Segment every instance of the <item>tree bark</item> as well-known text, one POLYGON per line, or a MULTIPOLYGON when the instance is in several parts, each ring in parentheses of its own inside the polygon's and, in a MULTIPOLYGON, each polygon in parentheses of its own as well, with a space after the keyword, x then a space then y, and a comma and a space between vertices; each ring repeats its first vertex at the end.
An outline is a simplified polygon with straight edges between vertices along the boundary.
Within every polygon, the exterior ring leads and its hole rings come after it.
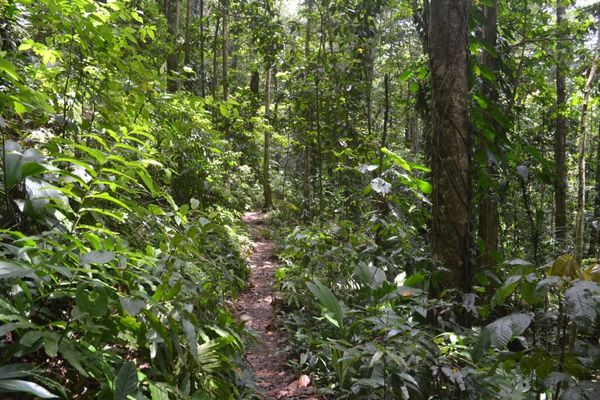
POLYGON ((595 257, 597 253, 597 249, 600 236, 600 125, 599 128, 597 139, 596 157, 595 184, 594 213, 593 222, 591 226, 591 234, 588 252, 588 258, 595 257))
POLYGON ((600 18, 596 21, 597 29, 597 40, 592 63, 589 70, 583 93, 584 94, 580 120, 580 131, 578 149, 578 182, 577 205, 576 230, 575 246, 576 252, 576 261, 581 264, 583 256, 584 239, 585 187, 586 180, 585 171, 585 154, 587 126, 587 114, 592 85, 595 80, 600 49, 600 18))
POLYGON ((205 57, 205 44, 204 21, 204 0, 200 0, 200 18, 199 22, 200 34, 200 66, 199 77, 200 95, 205 98, 206 94, 205 57))
POLYGON ((266 85, 265 118, 270 125, 265 128, 264 137, 263 173, 263 185, 264 207, 265 209, 269 209, 273 208, 272 191, 270 181, 270 145, 271 139, 270 112, 272 91, 271 87, 272 75, 272 67, 268 66, 266 73, 266 85))
MULTIPOLYGON (((176 43, 179 35, 179 14, 180 0, 166 0, 165 11, 166 9, 166 14, 169 30, 173 38, 173 42, 176 43)), ((168 90, 172 92, 177 90, 179 87, 177 79, 174 76, 178 69, 178 54, 176 46, 167 57, 167 74, 168 90)))
MULTIPOLYGON (((303 159, 303 213, 305 219, 309 217, 311 205, 311 189, 310 185, 311 161, 311 142, 309 133, 312 120, 311 105, 309 104, 306 111, 306 128, 304 144, 303 159)), ((310 45, 312 24, 311 23, 311 16, 313 0, 307 0, 306 4, 308 11, 305 36, 305 46, 304 50, 305 56, 305 62, 308 63, 310 55, 310 45)), ((308 76, 305 76, 305 80, 308 81, 308 76)))
MULTIPOLYGON (((498 205, 495 193, 490 187, 484 188, 483 198, 479 210, 479 218, 478 235, 483 244, 484 251, 479 258, 479 267, 483 270, 489 270, 495 266, 494 254, 497 250, 498 242, 498 227, 499 223, 498 210, 498 205)), ((494 2, 492 7, 484 6, 482 11, 485 19, 484 25, 482 28, 482 40, 491 48, 495 48, 497 39, 497 2, 494 2)), ((484 49, 481 59, 481 64, 495 75, 497 73, 498 65, 496 55, 484 49)), ((487 81, 483 83, 482 92, 494 106, 498 101, 498 92, 494 84, 487 81)), ((491 143, 484 134, 481 134, 480 143, 480 150, 486 153, 495 147, 493 142, 491 143)), ((492 116, 486 115, 486 125, 494 131, 494 137, 497 137, 501 129, 492 116)), ((487 159, 486 172, 492 178, 495 174, 495 169, 491 160, 487 159)))
POLYGON ((220 16, 217 16, 217 21, 216 19, 213 41, 213 72, 211 90, 213 99, 216 100, 217 96, 218 78, 217 71, 218 65, 217 61, 218 55, 217 50, 218 52, 218 35, 220 24, 220 16))
POLYGON ((561 26, 565 16, 565 7, 561 5, 563 0, 557 0, 556 5, 556 22, 558 31, 557 40, 556 69, 555 77, 556 81, 556 110, 554 142, 555 176, 554 189, 555 225, 555 229, 554 233, 557 244, 562 249, 565 245, 567 226, 566 197, 567 199, 567 172, 565 163, 566 135, 567 128, 565 115, 566 107, 566 99, 565 70, 569 67, 564 64, 563 59, 565 55, 564 37, 565 35, 561 26))
POLYGON ((222 74, 223 96, 223 100, 226 101, 228 100, 229 92, 228 69, 229 36, 228 26, 229 12, 229 0, 223 0, 222 3, 223 20, 222 29, 222 35, 223 39, 222 48, 222 74))
POLYGON ((386 147, 387 143, 388 129, 390 108, 389 89, 389 73, 384 74, 384 116, 383 127, 380 145, 379 154, 379 173, 382 174, 383 172, 383 168, 384 154, 380 149, 386 147))
POLYGON ((468 107, 469 103, 467 36, 468 8, 466 0, 432 0, 430 7, 429 54, 430 58, 432 90, 432 200, 433 204, 431 242, 433 259, 449 270, 437 284, 432 284, 431 296, 439 296, 442 289, 456 289, 468 292, 471 286, 469 257, 470 241, 470 231, 469 220, 471 208, 471 143, 469 129, 468 107))
POLYGON ((184 65, 189 66, 191 59, 191 46, 190 42, 191 30, 191 21, 193 14, 194 0, 188 0, 187 6, 186 17, 185 33, 184 52, 184 65))

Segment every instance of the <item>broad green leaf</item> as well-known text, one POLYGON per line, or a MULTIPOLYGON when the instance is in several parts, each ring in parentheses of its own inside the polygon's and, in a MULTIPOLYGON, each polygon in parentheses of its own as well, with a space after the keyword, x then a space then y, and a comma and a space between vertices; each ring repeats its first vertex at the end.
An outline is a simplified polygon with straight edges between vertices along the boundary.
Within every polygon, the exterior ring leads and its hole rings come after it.
POLYGON ((518 285, 522 278, 522 275, 512 275, 507 278, 500 288, 497 289, 492 298, 490 302, 493 307, 497 305, 503 304, 506 298, 513 293, 518 285))
POLYGON ((222 103, 219 106, 219 110, 222 116, 226 118, 228 118, 230 117, 230 113, 229 109, 226 104, 222 103))
POLYGON ((118 199, 105 192, 100 193, 92 194, 86 197, 91 198, 106 200, 116 205, 129 211, 131 211, 131 208, 125 204, 125 203, 118 199))
POLYGON ((340 303, 331 290, 327 287, 317 280, 313 282, 308 282, 307 286, 313 294, 327 310, 333 314, 333 317, 337 323, 337 327, 343 328, 344 324, 344 315, 340 303))
POLYGON ((500 318, 488 325, 483 329, 487 329, 490 333, 491 345, 496 348, 504 348, 512 336, 521 335, 529 325, 532 319, 532 315, 521 313, 513 314, 500 318))
POLYGON ((385 280, 386 276, 385 272, 381 269, 369 264, 369 265, 363 262, 359 262, 356 266, 355 273, 360 280, 364 283, 374 288, 380 287, 385 280))
POLYGON ((0 71, 2 71, 15 81, 19 81, 19 76, 16 70, 16 67, 12 63, 8 61, 3 58, 0 58, 0 71))
POLYGON ((88 265, 93 263, 100 264, 104 264, 109 262, 113 260, 116 256, 115 252, 105 251, 91 251, 80 257, 79 264, 83 266, 88 265))
POLYGON ((0 261, 0 280, 9 279, 29 277, 35 277, 35 271, 32 269, 19 264, 4 261, 0 261))
POLYGON ((20 144, 12 140, 7 140, 4 145, 3 152, 4 184, 6 192, 10 192, 14 186, 18 184, 23 179, 22 172, 23 157, 21 153, 22 151, 20 144))
POLYGON ((386 148, 381 148, 381 151, 387 156, 396 164, 405 170, 410 172, 411 170, 410 164, 403 158, 397 154, 392 152, 386 148))
POLYGON ((23 378, 31 376, 32 368, 31 366, 24 364, 8 364, 6 365, 0 366, 0 379, 6 379, 23 378))
POLYGON ((504 349, 513 336, 521 335, 530 324, 533 318, 531 314, 519 313, 515 313, 498 319, 483 328, 473 349, 473 358, 476 360, 482 356, 490 346, 500 349, 504 349))
POLYGON ((381 178, 376 178, 371 181, 371 187, 376 193, 380 194, 385 195, 391 192, 391 184, 390 184, 381 178))
POLYGON ((193 324, 189 321, 183 318, 182 323, 182 327, 189 345, 190 350, 195 361, 201 366, 201 361, 199 357, 198 348, 197 334, 196 329, 193 324))
POLYGON ((108 293, 106 287, 96 287, 93 293, 93 297, 92 304, 89 311, 92 316, 97 317, 101 317, 108 312, 108 293))
POLYGON ((121 367, 119 371, 115 380, 114 400, 127 400, 127 396, 131 394, 137 390, 138 386, 137 368, 133 362, 125 362, 121 367))
POLYGON ((432 186, 429 182, 416 178, 414 178, 414 180, 417 186, 422 193, 428 194, 432 193, 432 186))
POLYGON ((168 392, 164 390, 160 387, 150 382, 149 387, 151 399, 152 400, 169 400, 168 392))
POLYGON ((91 302, 87 291, 87 287, 84 283, 80 283, 77 287, 75 297, 75 303, 80 311, 86 313, 90 310, 91 302))
POLYGON ((597 318, 600 305, 600 287, 596 282, 588 281, 578 280, 565 293, 565 303, 566 309, 570 316, 575 319, 579 326, 588 326, 594 322, 597 318))
POLYGON ((23 380, 13 379, 3 379, 0 376, 0 392, 15 393, 25 393, 36 396, 44 399, 57 398, 59 397, 51 393, 47 390, 41 386, 33 382, 23 380))

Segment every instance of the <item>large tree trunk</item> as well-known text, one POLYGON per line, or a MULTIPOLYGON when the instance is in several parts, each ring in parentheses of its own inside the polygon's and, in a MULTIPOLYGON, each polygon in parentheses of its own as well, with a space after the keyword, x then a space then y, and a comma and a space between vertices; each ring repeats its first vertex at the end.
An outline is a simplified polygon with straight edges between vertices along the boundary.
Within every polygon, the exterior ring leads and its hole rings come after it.
POLYGON ((585 154, 587 126, 587 114, 592 85, 595 80, 600 49, 600 17, 597 22, 597 41, 592 63, 589 70, 584 90, 584 95, 580 121, 580 130, 578 150, 578 183, 577 206, 576 229, 575 247, 576 253, 576 259, 580 264, 583 257, 584 237, 584 223, 585 201, 585 185, 586 181, 585 172, 585 154))
MULTIPOLYGON (((489 270, 495 266, 494 254, 497 250, 498 242, 498 227, 499 223, 498 210, 498 205, 495 193, 490 187, 484 189, 483 197, 479 211, 479 218, 478 235, 483 244, 484 250, 479 259, 479 268, 489 270)), ((496 45, 497 35, 497 4, 496 1, 492 7, 484 6, 482 11, 485 19, 484 25, 482 28, 482 39, 490 48, 494 49, 496 45)), ((484 50, 481 59, 481 64, 494 74, 497 72, 497 56, 490 51, 484 50)), ((495 82, 483 82, 482 92, 493 104, 497 104, 498 100, 498 93, 495 82)), ((492 116, 486 115, 486 123, 495 133, 495 137, 497 137, 501 128, 495 121, 492 116)), ((494 148, 494 142, 490 143, 484 134, 481 134, 480 150, 486 153, 489 148, 494 148)), ((495 169, 492 162, 488 158, 485 172, 492 177, 495 175, 495 169)))
POLYGON ((270 125, 265 128, 264 137, 263 173, 263 184, 264 206, 265 209, 269 209, 273 208, 272 191, 270 183, 270 145, 271 139, 270 112, 272 91, 271 87, 272 75, 272 67, 268 66, 266 73, 266 90, 265 113, 265 118, 270 125))
POLYGON ((448 269, 438 286, 432 285, 432 295, 437 297, 442 289, 457 289, 467 292, 471 286, 471 278, 469 260, 470 237, 469 220, 471 208, 471 163, 470 159, 471 145, 469 130, 468 107, 469 103, 467 38, 468 8, 466 0, 432 0, 430 9, 429 44, 432 86, 432 181, 433 185, 432 200, 433 204, 431 242, 433 259, 448 269))
POLYGON ((565 15, 565 7, 560 5, 564 3, 562 0, 557 0, 556 5, 556 18, 557 28, 559 33, 557 37, 556 72, 556 111, 554 142, 555 176, 554 188, 555 226, 555 240, 560 248, 564 248, 566 237, 567 214, 566 209, 567 185, 567 172, 565 164, 566 132, 567 131, 565 114, 566 108, 565 70, 568 68, 563 61, 565 54, 565 46, 563 42, 565 36, 561 25, 565 15))

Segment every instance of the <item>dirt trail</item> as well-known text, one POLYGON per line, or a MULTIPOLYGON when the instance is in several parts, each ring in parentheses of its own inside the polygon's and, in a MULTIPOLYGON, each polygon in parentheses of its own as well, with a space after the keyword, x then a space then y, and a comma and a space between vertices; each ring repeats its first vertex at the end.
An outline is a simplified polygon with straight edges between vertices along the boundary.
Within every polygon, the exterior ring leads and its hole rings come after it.
POLYGON ((273 241, 261 237, 261 229, 264 219, 264 214, 256 212, 249 212, 244 215, 243 221, 251 227, 254 243, 253 252, 249 261, 252 272, 249 283, 249 290, 238 299, 237 306, 237 317, 244 322, 249 331, 256 335, 258 342, 248 346, 247 359, 254 371, 258 388, 263 394, 265 400, 282 399, 308 399, 316 400, 314 388, 309 386, 310 382, 307 376, 297 376, 286 367, 287 358, 285 352, 287 341, 286 337, 274 327, 273 298, 273 291, 272 287, 276 265, 273 258, 275 245, 273 241))

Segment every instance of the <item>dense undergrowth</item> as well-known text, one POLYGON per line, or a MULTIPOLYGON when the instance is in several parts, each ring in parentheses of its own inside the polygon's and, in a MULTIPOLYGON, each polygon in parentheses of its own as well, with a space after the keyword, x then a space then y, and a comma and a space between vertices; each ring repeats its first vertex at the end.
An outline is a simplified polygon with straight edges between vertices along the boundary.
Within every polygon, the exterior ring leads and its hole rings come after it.
MULTIPOLYGON (((580 267, 571 256, 564 255, 539 268, 522 259, 502 260, 495 272, 478 272, 473 293, 444 292, 437 300, 429 295, 445 271, 428 258, 422 231, 417 230, 426 211, 415 206, 422 199, 419 187, 408 185, 405 179, 385 189, 375 181, 366 188, 374 201, 385 202, 385 219, 380 211, 363 220, 337 216, 325 222, 322 217, 312 223, 302 223, 281 212, 273 217, 274 229, 278 230, 280 267, 277 273, 278 305, 283 314, 294 356, 290 363, 296 369, 313 375, 321 386, 321 392, 340 399, 441 399, 454 398, 477 399, 511 399, 552 398, 558 384, 562 387, 560 399, 594 399, 600 394, 597 379, 600 363, 600 348, 597 341, 600 294, 596 263, 589 259, 586 267, 580 267), (279 220, 288 220, 295 227, 288 227, 279 220), (496 289, 490 296, 488 286, 493 284, 496 289)), ((386 175, 390 179, 402 158, 390 152, 389 156, 395 165, 386 175)))
MULTIPOLYGON (((595 399, 600 391, 596 382, 600 361, 600 348, 597 342, 600 289, 593 271, 583 272, 569 256, 560 257, 549 267, 536 268, 520 258, 506 262, 501 270, 505 280, 491 298, 485 298, 484 286, 475 287, 479 292, 462 295, 458 300, 449 292, 440 300, 429 299, 427 295, 434 275, 432 261, 414 254, 382 250, 374 237, 371 223, 361 226, 349 221, 336 220, 325 225, 321 222, 285 230, 279 253, 283 267, 278 271, 279 307, 285 314, 285 326, 290 335, 294 357, 290 363, 294 368, 313 375, 322 386, 321 391, 339 399, 378 399, 407 398, 439 399, 456 398, 481 399, 526 399, 552 392, 561 381, 563 399, 595 399)), ((385 238, 395 240, 395 234, 385 238)))
POLYGON ((594 82, 600 48, 589 52, 589 35, 598 30, 598 7, 544 1, 454 2, 470 17, 456 38, 465 39, 463 86, 460 108, 468 135, 462 160, 433 171, 419 163, 434 163, 452 141, 435 139, 437 89, 428 34, 455 24, 428 25, 446 2, 332 0, 303 2, 298 15, 283 18, 284 2, 265 0, 0 0, 0 397, 86 399, 223 399, 260 398, 243 355, 250 336, 234 318, 232 301, 244 288, 249 272, 243 256, 250 243, 240 213, 275 202, 270 235, 279 242, 278 303, 290 338, 291 366, 313 377, 323 397, 334 399, 600 399, 600 265, 596 259, 600 224, 600 168, 586 165, 586 118, 598 112, 597 86, 594 82), (445 220, 436 219, 431 207, 443 203, 438 193, 459 192, 467 211, 462 218, 448 203, 445 220), (459 217, 463 242, 435 250, 429 245, 455 231, 451 217, 459 217), (440 185, 440 169, 449 176, 464 173, 464 189, 440 185), (439 265, 446 250, 461 261, 439 265), (595 205, 584 199, 595 181, 595 205), (569 220, 577 220, 578 231, 570 238, 569 220), (580 129, 579 150, 575 157, 575 134, 580 129), (578 184, 571 171, 579 160, 578 184), (577 207, 570 195, 578 185, 577 207), (587 240, 590 258, 581 255, 587 240), (571 257, 571 241, 579 254, 571 257))
MULTIPOLYGON (((0 54, 2 157, 1 169, 0 242, 0 393, 18 393, 19 398, 78 398, 223 399, 244 398, 250 385, 244 362, 244 330, 233 318, 230 302, 244 287, 249 270, 243 256, 248 244, 245 228, 239 224, 240 213, 255 200, 254 175, 215 124, 229 124, 217 107, 189 92, 167 93, 160 56, 169 48, 164 23, 155 2, 41 0, 2 4, 3 31, 11 38, 0 54)), ((254 132, 241 130, 236 132, 251 138, 254 132)), ((243 103, 228 106, 241 110, 243 103)))

